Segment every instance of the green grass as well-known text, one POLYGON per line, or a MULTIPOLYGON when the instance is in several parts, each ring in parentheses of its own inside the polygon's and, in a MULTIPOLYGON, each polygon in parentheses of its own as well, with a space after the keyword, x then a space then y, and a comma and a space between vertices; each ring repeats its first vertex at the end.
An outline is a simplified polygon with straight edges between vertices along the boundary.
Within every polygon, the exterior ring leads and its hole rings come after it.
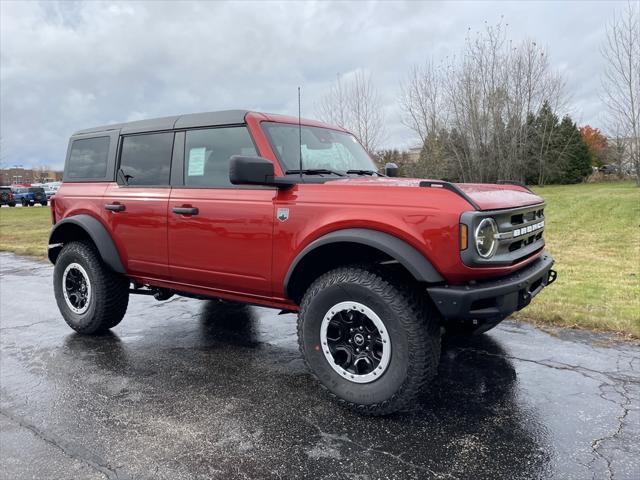
MULTIPOLYGON (((547 201, 545 238, 548 247, 556 261, 555 269, 560 273, 556 283, 543 291, 527 308, 514 316, 519 319, 527 320, 537 324, 577 327, 617 332, 640 339, 640 190, 631 183, 606 183, 547 187, 535 189, 547 201)), ((46 242, 51 225, 49 209, 40 207, 22 208, 1 207, 0 212, 0 250, 11 251, 19 254, 46 258, 46 242)))
POLYGON ((0 209, 0 251, 8 251, 23 255, 33 256, 45 259, 47 255, 47 241, 51 226, 51 214, 49 208, 37 206, 31 207, 19 207, 11 208, 3 205, 0 209))
POLYGON ((585 184, 570 186, 552 186, 535 189, 547 201, 545 233, 547 247, 555 258, 558 280, 538 296, 529 307, 518 313, 515 317, 539 323, 613 331, 640 338, 640 189, 631 183, 607 183, 603 184, 585 184))

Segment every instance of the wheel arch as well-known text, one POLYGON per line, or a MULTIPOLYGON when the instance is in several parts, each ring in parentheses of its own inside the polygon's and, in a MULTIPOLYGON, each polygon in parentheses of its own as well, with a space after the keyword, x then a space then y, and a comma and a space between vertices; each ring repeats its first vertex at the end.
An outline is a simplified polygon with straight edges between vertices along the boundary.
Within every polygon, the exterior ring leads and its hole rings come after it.
POLYGON ((126 273, 126 272, 115 244, 108 231, 100 221, 93 217, 87 214, 79 214, 64 219, 55 225, 50 234, 48 244, 48 258, 55 265, 58 256, 63 245, 71 241, 84 239, 89 240, 94 244, 106 265, 116 272, 121 273, 126 273))
POLYGON ((313 241, 302 250, 295 258, 288 269, 284 282, 284 295, 298 303, 304 293, 313 280, 323 273, 344 264, 370 260, 381 262, 387 260, 395 261, 402 266, 405 271, 418 282, 431 283, 441 283, 445 279, 440 275, 427 258, 414 247, 405 241, 395 236, 376 230, 360 228, 353 228, 333 231, 313 241))

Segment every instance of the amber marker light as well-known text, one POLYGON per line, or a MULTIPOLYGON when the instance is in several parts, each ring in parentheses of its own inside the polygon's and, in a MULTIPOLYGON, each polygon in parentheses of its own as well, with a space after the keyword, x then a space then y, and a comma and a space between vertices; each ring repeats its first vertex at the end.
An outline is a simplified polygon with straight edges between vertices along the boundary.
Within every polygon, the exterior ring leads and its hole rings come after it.
POLYGON ((462 251, 467 249, 468 247, 468 228, 466 224, 460 224, 460 250, 462 251))

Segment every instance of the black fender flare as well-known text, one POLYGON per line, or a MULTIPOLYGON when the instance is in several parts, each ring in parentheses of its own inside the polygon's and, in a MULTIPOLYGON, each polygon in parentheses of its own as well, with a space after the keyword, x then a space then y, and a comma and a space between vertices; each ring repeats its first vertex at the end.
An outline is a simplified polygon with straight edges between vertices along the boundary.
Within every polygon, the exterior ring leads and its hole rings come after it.
POLYGON ((93 217, 87 214, 80 214, 66 218, 55 224, 50 234, 48 244, 49 244, 48 257, 51 262, 55 264, 61 245, 71 240, 68 235, 70 226, 84 230, 94 243, 103 261, 114 271, 120 273, 126 273, 126 272, 115 244, 108 231, 100 221, 93 217))
POLYGON ((380 231, 362 228, 351 228, 331 232, 313 241, 298 254, 289 267, 284 282, 284 293, 290 299, 290 290, 289 285, 297 266, 307 254, 318 248, 331 243, 357 243, 378 249, 393 258, 406 268, 417 281, 428 283, 440 283, 445 281, 426 257, 415 248, 402 239, 380 231))

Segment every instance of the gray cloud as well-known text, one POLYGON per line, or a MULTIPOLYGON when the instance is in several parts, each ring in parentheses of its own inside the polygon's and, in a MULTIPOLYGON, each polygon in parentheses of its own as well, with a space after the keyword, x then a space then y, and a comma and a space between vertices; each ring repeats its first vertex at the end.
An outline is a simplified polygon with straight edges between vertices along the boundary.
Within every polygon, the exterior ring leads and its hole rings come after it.
POLYGON ((602 63, 598 50, 604 35, 604 25, 618 5, 613 2, 445 2, 387 2, 383 3, 313 2, 258 3, 184 2, 101 3, 95 2, 4 2, 0 2, 0 114, 3 164, 62 166, 68 136, 75 130, 101 124, 165 115, 232 108, 245 108, 292 114, 296 112, 296 86, 303 85, 303 114, 313 118, 317 101, 337 75, 361 69, 371 72, 383 100, 388 131, 386 146, 406 147, 415 141, 411 133, 401 124, 398 104, 399 85, 411 65, 457 53, 469 29, 482 29, 485 21, 494 24, 503 17, 513 39, 533 38, 548 47, 552 64, 564 74, 571 97, 571 112, 579 122, 602 126, 599 79, 602 63))

